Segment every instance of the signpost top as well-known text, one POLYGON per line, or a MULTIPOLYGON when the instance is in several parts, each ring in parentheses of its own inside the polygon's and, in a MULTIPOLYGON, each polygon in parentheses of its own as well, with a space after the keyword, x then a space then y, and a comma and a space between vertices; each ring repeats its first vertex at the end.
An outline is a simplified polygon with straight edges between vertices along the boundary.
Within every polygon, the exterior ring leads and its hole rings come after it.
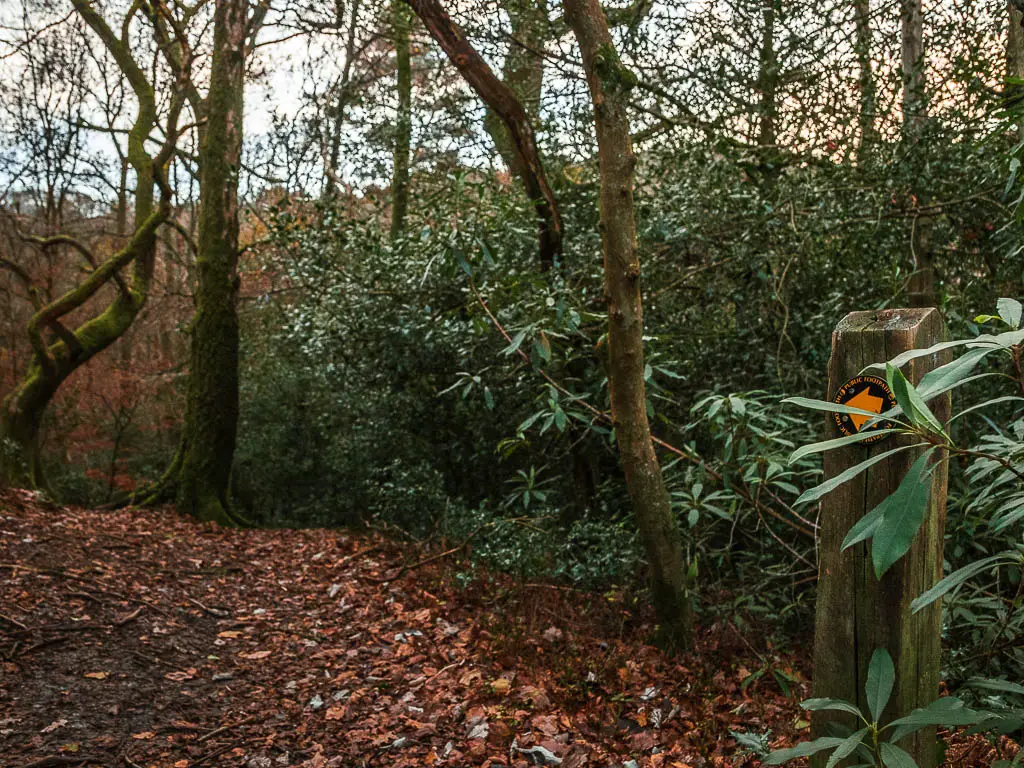
POLYGON ((905 308, 903 309, 889 309, 873 311, 858 311, 850 313, 840 321, 835 330, 839 333, 873 331, 910 331, 927 322, 942 321, 937 308, 905 308))

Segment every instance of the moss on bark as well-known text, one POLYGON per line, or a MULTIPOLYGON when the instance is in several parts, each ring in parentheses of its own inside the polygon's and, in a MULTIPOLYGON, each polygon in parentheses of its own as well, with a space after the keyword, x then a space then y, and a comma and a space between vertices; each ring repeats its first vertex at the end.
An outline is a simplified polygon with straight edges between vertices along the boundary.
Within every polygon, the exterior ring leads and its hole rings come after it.
POLYGON ((236 525, 229 503, 230 476, 235 446, 238 415, 238 353, 239 331, 237 312, 238 279, 237 266, 239 249, 238 184, 242 144, 247 0, 217 0, 214 21, 214 48, 209 95, 204 106, 207 121, 200 153, 200 186, 201 192, 197 262, 196 315, 192 325, 191 362, 180 469, 177 480, 177 509, 201 520, 236 525))
POLYGON ((71 0, 79 15, 101 39, 130 84, 138 101, 138 112, 128 135, 127 159, 136 174, 135 231, 127 244, 90 274, 82 283, 41 309, 32 317, 26 329, 35 351, 34 359, 23 378, 4 400, 0 420, 0 483, 35 488, 46 487, 39 452, 40 430, 48 405, 63 383, 80 367, 110 346, 128 330, 144 306, 148 297, 156 250, 156 231, 168 214, 167 204, 154 205, 154 159, 147 152, 145 144, 156 123, 157 114, 155 94, 144 73, 132 56, 129 44, 117 36, 87 0, 71 0), (116 297, 98 314, 88 319, 72 331, 60 330, 60 341, 48 345, 43 342, 42 331, 47 328, 57 328, 61 318, 80 308, 129 263, 133 265, 132 285, 119 289, 116 297))

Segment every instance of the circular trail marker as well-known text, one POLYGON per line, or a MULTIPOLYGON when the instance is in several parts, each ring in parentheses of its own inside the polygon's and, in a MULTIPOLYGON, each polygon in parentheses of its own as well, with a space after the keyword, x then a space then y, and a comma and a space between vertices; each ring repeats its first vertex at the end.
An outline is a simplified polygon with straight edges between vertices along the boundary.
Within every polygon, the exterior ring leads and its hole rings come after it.
MULTIPOLYGON (((878 376, 858 376, 847 381, 839 389, 833 399, 834 403, 844 405, 873 413, 880 414, 897 406, 896 400, 886 381, 878 376)), ((843 435, 850 436, 860 433, 865 424, 871 420, 868 415, 833 412, 833 417, 838 428, 843 435)), ((865 431, 879 431, 893 427, 893 422, 886 420, 873 422, 865 431)), ((883 439, 888 435, 880 434, 864 439, 863 444, 869 444, 883 439)))

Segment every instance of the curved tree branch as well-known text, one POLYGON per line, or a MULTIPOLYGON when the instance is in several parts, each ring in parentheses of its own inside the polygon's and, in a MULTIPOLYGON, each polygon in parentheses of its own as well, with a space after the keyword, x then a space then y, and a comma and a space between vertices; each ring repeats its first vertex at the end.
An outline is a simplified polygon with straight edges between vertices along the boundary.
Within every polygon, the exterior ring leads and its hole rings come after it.
POLYGON ((511 88, 499 79, 449 16, 438 0, 405 0, 466 81, 491 110, 504 122, 512 139, 515 152, 515 166, 512 170, 523 179, 527 194, 534 206, 538 221, 538 231, 541 271, 548 271, 561 255, 563 234, 561 216, 557 201, 546 177, 540 158, 533 129, 524 108, 511 88))

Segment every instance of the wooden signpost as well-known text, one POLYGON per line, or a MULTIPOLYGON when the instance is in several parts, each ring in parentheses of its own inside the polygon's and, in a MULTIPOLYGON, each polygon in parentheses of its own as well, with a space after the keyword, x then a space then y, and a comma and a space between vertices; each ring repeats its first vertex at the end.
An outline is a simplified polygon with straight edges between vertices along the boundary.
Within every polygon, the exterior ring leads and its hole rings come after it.
MULTIPOLYGON (((938 695, 941 627, 941 608, 938 602, 913 616, 909 603, 942 577, 947 474, 945 464, 934 469, 928 514, 908 553, 879 579, 875 577, 868 543, 861 542, 843 553, 842 542, 852 525, 894 491, 921 451, 915 449, 897 453, 826 495, 822 503, 818 593, 816 613, 813 696, 843 699, 857 704, 863 712, 869 711, 864 692, 869 661, 876 648, 886 648, 895 663, 896 684, 882 721, 888 722, 932 701, 938 695)), ((860 398, 860 404, 880 402, 864 410, 879 411, 890 408, 885 391, 874 382, 853 380, 883 372, 863 370, 870 365, 884 362, 909 349, 925 348, 944 340, 945 328, 936 309, 907 309, 850 313, 833 332, 829 376, 829 398, 860 398)), ((827 479, 877 454, 910 442, 900 435, 826 452, 823 462, 827 479)), ((935 729, 926 729, 900 743, 917 761, 919 768, 932 768, 936 763, 935 729)), ((911 361, 901 370, 916 385, 924 373, 948 361, 941 355, 930 355, 911 361)), ((835 712, 813 712, 812 736, 832 735, 827 725, 834 720, 854 727, 853 716, 835 712)), ((828 415, 825 439, 840 437, 863 424, 847 424, 834 414, 828 415)), ((948 393, 928 403, 939 421, 948 422, 950 406, 948 393)))

